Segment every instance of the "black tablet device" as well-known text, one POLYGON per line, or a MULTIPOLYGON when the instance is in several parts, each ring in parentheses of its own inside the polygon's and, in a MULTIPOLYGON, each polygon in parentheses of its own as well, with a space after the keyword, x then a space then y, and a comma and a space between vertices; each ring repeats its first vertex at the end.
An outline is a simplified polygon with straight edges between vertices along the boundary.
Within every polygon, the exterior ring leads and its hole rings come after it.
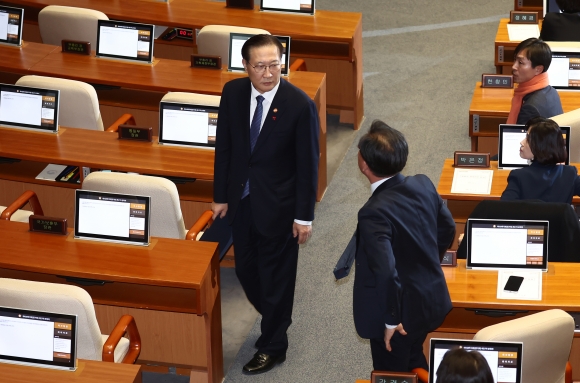
POLYGON ((554 12, 561 13, 561 11, 556 1, 557 0, 543 0, 543 13, 544 15, 549 12, 554 12))
POLYGON ((98 20, 97 43, 96 53, 97 57, 103 57, 130 60, 149 63, 153 63, 154 25, 110 20, 98 20))
POLYGON ((549 84, 553 87, 560 90, 571 90, 576 91, 580 90, 580 49, 560 47, 552 47, 552 60, 548 70, 549 84))
POLYGON ((177 145, 215 149, 217 123, 219 107, 217 106, 200 105, 169 102, 160 102, 160 108, 159 139, 160 144, 177 145))
MULTIPOLYGON (((243 58, 241 53, 242 47, 247 40, 254 35, 250 34, 236 33, 230 33, 229 55, 228 70, 231 71, 245 71, 242 61, 243 58)), ((281 75, 289 75, 290 45, 291 40, 290 36, 276 36, 281 43, 283 48, 281 63, 281 75)))
POLYGON ((18 8, 5 6, 0 6, 0 43, 10 45, 21 46, 22 42, 23 16, 24 11, 22 8, 18 8))
POLYGON ((10 127, 34 130, 39 131, 56 133, 58 129, 60 91, 40 88, 25 87, 16 85, 0 84, 0 125, 10 127))

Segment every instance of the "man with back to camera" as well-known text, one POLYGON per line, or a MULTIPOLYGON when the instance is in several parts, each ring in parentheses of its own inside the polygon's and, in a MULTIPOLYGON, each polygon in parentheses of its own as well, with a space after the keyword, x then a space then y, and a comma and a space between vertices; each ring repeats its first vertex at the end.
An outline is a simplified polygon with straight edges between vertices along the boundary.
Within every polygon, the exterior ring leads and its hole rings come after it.
POLYGON ((288 82, 280 80, 280 65, 283 47, 276 37, 268 35, 256 35, 247 40, 242 48, 243 64, 249 77, 232 80, 224 86, 220 102, 215 152, 213 217, 227 217, 232 228, 236 273, 248 299, 262 316, 261 335, 256 342, 257 351, 254 356, 243 368, 243 373, 252 374, 265 372, 285 361, 288 345, 287 330, 291 323, 299 244, 303 244, 311 236, 317 187, 319 148, 318 138, 319 128, 318 112, 314 103, 305 93, 288 82))
POLYGON ((535 38, 530 38, 519 43, 514 52, 514 62, 512 69, 514 81, 518 86, 515 90, 509 115, 507 120, 507 124, 525 124, 534 117, 542 117, 549 118, 563 113, 559 95, 555 89, 549 85, 548 75, 547 71, 552 61, 552 53, 549 46, 542 40, 535 38))
POLYGON ((406 164, 408 153, 407 143, 403 135, 380 120, 374 120, 368 133, 359 140, 358 166, 371 184, 371 196, 358 213, 356 264, 353 298, 353 312, 356 330, 361 337, 369 339, 374 369, 385 371, 409 371, 415 368, 429 369, 423 351, 423 343, 427 335, 441 324, 452 306, 440 261, 454 238, 455 224, 449 211, 429 179, 422 174, 406 177, 400 174, 406 164))

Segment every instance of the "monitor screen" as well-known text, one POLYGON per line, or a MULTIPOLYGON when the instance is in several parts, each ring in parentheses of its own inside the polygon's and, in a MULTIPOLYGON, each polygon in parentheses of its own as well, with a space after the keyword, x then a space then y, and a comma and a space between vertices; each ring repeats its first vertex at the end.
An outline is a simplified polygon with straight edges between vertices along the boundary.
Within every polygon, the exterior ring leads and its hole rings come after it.
POLYGON ((96 55, 99 57, 104 57, 133 60, 152 63, 153 58, 154 25, 110 20, 98 20, 97 44, 96 55))
POLYGON ((211 148, 215 148, 216 133, 219 107, 168 102, 160 102, 159 144, 169 144, 211 148))
POLYGON ((552 51, 552 61, 548 70, 549 84, 556 89, 580 90, 580 51, 558 51, 566 48, 555 47, 552 51))
POLYGON ((4 362, 70 370, 76 370, 77 324, 77 316, 73 315, 44 312, 5 307, 0 307, 0 361, 4 362))
POLYGON ((268 11, 289 12, 293 13, 314 14, 315 10, 315 0, 260 0, 260 11, 268 11))
MULTIPOLYGON (((241 51, 244 44, 249 38, 253 36, 252 34, 230 33, 230 48, 229 55, 228 70, 233 71, 244 71, 245 69, 242 62, 243 59, 241 51)), ((279 40, 283 47, 281 63, 281 75, 289 75, 290 44, 291 37, 287 36, 276 36, 279 40)))
POLYGON ((9 7, 5 6, 0 6, 0 43, 21 46, 22 42, 23 16, 24 10, 20 8, 9 7))
POLYGON ((86 190, 76 190, 75 221, 75 238, 118 242, 139 245, 148 245, 150 237, 150 197, 90 191, 86 190))
POLYGON ((561 11, 557 3, 556 4, 556 0, 543 0, 543 13, 544 15, 549 12, 556 12, 561 13, 561 11))
POLYGON ((467 268, 522 268, 547 270, 548 262, 548 231, 549 225, 548 221, 499 220, 487 219, 468 219, 465 230, 467 243, 467 268))
MULTIPOLYGON (((521 158, 519 154, 520 150, 520 143, 526 138, 527 130, 525 125, 500 124, 499 129, 498 167, 499 169, 506 169, 519 168, 529 166, 528 160, 521 158)), ((569 165, 570 152, 570 134, 571 128, 568 126, 561 127, 566 147, 567 155, 567 158, 564 164, 569 165)))
POLYGON ((437 377, 436 373, 445 354, 452 349, 461 348, 469 352, 476 351, 480 353, 486 360, 490 368, 495 383, 521 383, 523 352, 523 343, 519 342, 506 342, 484 341, 452 339, 442 339, 432 338, 430 341, 430 356, 429 383, 435 383, 437 377))
POLYGON ((4 84, 0 84, 0 125, 19 128, 50 132, 54 133, 58 131, 59 101, 60 91, 47 89, 35 88, 4 84))

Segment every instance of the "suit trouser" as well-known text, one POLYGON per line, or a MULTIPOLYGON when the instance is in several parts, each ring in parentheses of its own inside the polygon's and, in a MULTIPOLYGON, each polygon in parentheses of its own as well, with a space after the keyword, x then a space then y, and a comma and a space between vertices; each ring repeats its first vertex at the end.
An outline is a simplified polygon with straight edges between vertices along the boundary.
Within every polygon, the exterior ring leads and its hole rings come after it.
POLYGON ((427 332, 410 332, 406 335, 402 335, 396 331, 390 341, 392 352, 386 351, 386 346, 384 338, 378 339, 371 339, 370 342, 374 370, 383 371, 387 371, 406 372, 419 367, 428 370, 428 365, 423 352, 423 344, 427 336, 427 332))
POLYGON ((255 225, 251 209, 250 195, 240 201, 232 226, 233 241, 235 252, 235 267, 237 275, 248 299, 262 316, 261 327, 262 334, 256 343, 259 352, 276 356, 285 353, 288 347, 288 341, 286 332, 292 321, 291 317, 293 304, 298 255, 298 248, 297 239, 292 236, 292 227, 288 227, 288 233, 280 236, 272 237, 266 237, 260 234, 255 225))

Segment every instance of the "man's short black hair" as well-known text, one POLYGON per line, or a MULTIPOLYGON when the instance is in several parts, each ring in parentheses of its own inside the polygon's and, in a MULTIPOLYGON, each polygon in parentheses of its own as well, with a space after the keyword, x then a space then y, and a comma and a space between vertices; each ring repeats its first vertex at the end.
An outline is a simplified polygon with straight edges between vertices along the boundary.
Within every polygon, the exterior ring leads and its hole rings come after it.
POLYGON ((516 60, 519 53, 522 52, 527 59, 531 61, 533 69, 539 65, 543 65, 543 72, 547 71, 551 63, 552 59, 552 53, 550 47, 543 40, 536 38, 529 38, 519 43, 514 52, 514 61, 516 60))
POLYGON ((244 44, 241 51, 243 59, 248 63, 250 59, 250 53, 251 49, 256 48, 273 45, 277 47, 279 53, 279 57, 281 60, 283 49, 283 47, 280 41, 275 37, 271 35, 263 34, 258 34, 260 35, 255 35, 248 39, 244 44))
POLYGON ((529 145, 535 161, 541 164, 552 165, 565 162, 567 158, 567 153, 562 131, 559 126, 555 121, 541 117, 535 117, 526 124, 528 128, 527 141, 529 145))
POLYGON ((402 171, 406 164, 408 155, 408 146, 403 134, 380 120, 375 120, 371 125, 369 132, 362 136, 359 142, 358 147, 362 157, 374 175, 378 177, 387 177, 392 176, 402 171))
POLYGON ((561 11, 565 13, 580 13, 580 0, 556 0, 556 2, 561 11))

